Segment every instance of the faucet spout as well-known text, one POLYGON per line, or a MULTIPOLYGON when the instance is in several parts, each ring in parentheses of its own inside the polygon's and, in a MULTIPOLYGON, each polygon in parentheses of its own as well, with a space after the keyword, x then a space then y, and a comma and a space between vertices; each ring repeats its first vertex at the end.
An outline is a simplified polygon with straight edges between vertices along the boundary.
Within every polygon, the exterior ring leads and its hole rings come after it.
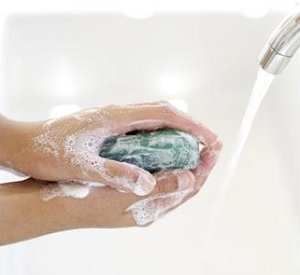
POLYGON ((267 43, 261 53, 259 57, 259 64, 262 69, 271 74, 275 75, 281 73, 289 62, 297 50, 300 46, 300 11, 290 16, 279 25, 272 34, 269 39, 267 43))

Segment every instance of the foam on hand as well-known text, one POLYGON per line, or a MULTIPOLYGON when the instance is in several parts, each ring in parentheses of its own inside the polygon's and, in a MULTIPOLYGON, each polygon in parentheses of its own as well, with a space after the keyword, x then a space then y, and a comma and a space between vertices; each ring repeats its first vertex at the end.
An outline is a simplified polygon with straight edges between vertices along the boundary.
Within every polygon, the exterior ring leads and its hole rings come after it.
MULTIPOLYGON (((74 166, 82 167, 87 171, 97 172, 103 179, 116 182, 117 186, 116 190, 120 192, 130 184, 127 179, 116 176, 106 175, 103 163, 106 159, 110 159, 135 165, 152 173, 160 171, 168 171, 176 169, 194 169, 199 165, 200 159, 200 152, 204 146, 198 138, 183 132, 170 129, 162 129, 150 132, 142 131, 119 136, 111 137, 111 133, 102 128, 91 131, 78 133, 65 138, 64 144, 65 146, 64 154, 74 166)), ((135 221, 139 225, 144 225, 156 220, 163 215, 170 209, 178 205, 193 191, 193 187, 184 185, 185 179, 181 179, 178 191, 168 194, 159 194, 142 200, 132 205, 126 210, 131 212, 135 221)), ((102 187, 106 184, 76 180, 64 180, 56 183, 46 184, 42 187, 41 193, 43 201, 48 201, 56 197, 71 197, 77 199, 83 199, 87 197, 93 187, 102 187)), ((51 154, 58 158, 57 145, 53 132, 46 131, 46 133, 36 138, 36 143, 43 149, 45 154, 51 154)), ((51 128, 53 124, 48 123, 46 127, 51 128)), ((136 184, 138 189, 141 184, 137 181, 136 184)))

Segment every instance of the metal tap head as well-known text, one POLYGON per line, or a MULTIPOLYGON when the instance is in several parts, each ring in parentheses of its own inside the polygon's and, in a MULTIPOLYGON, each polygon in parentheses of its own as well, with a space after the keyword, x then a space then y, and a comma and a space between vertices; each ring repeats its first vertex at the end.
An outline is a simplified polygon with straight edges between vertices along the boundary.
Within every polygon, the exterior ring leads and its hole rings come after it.
POLYGON ((269 73, 276 75, 282 72, 300 46, 300 11, 292 15, 288 16, 275 30, 270 37, 267 43, 263 49, 259 57, 259 63, 260 67, 269 73))

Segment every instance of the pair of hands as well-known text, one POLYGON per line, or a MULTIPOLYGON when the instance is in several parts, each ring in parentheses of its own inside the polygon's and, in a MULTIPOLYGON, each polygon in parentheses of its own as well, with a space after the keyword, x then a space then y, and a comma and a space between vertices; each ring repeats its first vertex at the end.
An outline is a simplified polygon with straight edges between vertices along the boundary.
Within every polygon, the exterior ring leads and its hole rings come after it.
MULTIPOLYGON (((199 191, 216 162, 222 145, 217 136, 205 127, 171 105, 164 102, 122 106, 112 105, 100 108, 87 109, 56 120, 51 120, 44 122, 30 123, 8 122, 9 134, 13 136, 14 143, 6 142, 7 146, 2 155, 2 162, 10 163, 15 169, 36 179, 54 182, 69 180, 83 182, 93 182, 105 184, 103 188, 93 187, 92 192, 78 203, 83 214, 81 218, 88 217, 89 223, 84 226, 101 227, 119 227, 148 224, 155 220, 161 215, 176 207, 192 197, 199 191), (177 170, 160 172, 152 174, 136 166, 99 157, 98 153, 105 139, 114 136, 137 130, 153 130, 160 128, 171 128, 189 133, 197 137, 204 147, 200 153, 200 164, 195 170, 177 170)), ((73 199, 66 196, 66 200, 73 199)), ((47 187, 50 183, 44 183, 47 187)))

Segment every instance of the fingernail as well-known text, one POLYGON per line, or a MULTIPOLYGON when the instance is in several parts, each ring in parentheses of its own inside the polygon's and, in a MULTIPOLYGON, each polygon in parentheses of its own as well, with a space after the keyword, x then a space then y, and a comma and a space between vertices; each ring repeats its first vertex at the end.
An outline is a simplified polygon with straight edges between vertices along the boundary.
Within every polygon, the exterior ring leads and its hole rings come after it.
POLYGON ((153 190, 156 184, 156 182, 153 176, 148 172, 142 172, 139 176, 136 182, 134 183, 133 190, 134 193, 139 196, 144 196, 151 193, 153 190))

